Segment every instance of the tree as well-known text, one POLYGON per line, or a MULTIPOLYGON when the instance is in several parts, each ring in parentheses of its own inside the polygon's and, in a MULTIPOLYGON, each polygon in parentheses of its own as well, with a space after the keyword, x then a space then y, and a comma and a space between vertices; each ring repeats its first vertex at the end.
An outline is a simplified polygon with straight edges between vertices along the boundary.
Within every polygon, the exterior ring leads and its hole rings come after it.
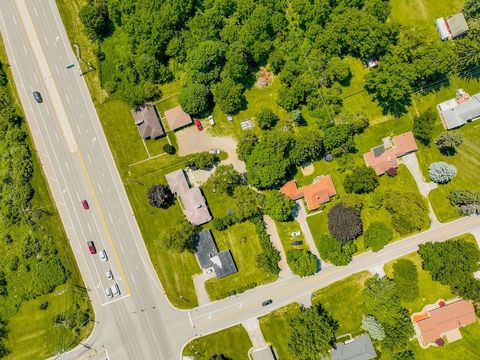
POLYGON ((244 185, 235 187, 233 194, 233 199, 235 200, 234 211, 233 217, 238 221, 243 221, 249 219, 258 215, 261 213, 261 207, 263 203, 264 199, 262 194, 247 186, 244 185))
POLYGON ((447 155, 454 155, 457 151, 457 147, 462 144, 464 138, 463 134, 459 133, 451 132, 443 132, 435 141, 435 143, 439 149, 442 154, 447 155))
POLYGON ((350 173, 345 177, 344 184, 345 191, 351 193, 355 193, 359 194, 368 193, 374 190, 379 184, 378 178, 375 172, 372 168, 364 166, 358 166, 350 173))
POLYGON ((376 222, 371 223, 367 230, 365 231, 364 236, 364 240, 365 246, 371 248, 375 252, 380 250, 393 238, 393 233, 391 229, 384 223, 379 221, 374 221, 376 222))
POLYGON ((480 16, 480 5, 478 1, 474 0, 466 0, 464 6, 464 13, 467 19, 474 19, 480 16))
POLYGON ((400 298, 404 301, 413 301, 419 296, 418 275, 417 270, 415 265, 412 261, 405 259, 399 259, 394 263, 393 268, 393 279, 396 285, 400 298))
POLYGON ((429 226, 430 222, 428 207, 425 198, 416 192, 407 192, 391 191, 386 193, 385 200, 385 207, 390 213, 392 217, 392 226, 400 235, 404 235, 427 228, 429 226))
POLYGON ((296 109, 295 109, 290 112, 290 113, 292 121, 297 125, 303 125, 305 124, 305 120, 300 110, 296 109))
POLYGON ((150 187, 147 194, 147 197, 151 206, 159 208, 166 208, 173 204, 173 195, 168 186, 162 184, 158 184, 150 187))
POLYGON ((237 145, 237 149, 236 150, 238 158, 243 161, 246 161, 248 157, 251 153, 258 142, 258 138, 255 134, 251 133, 248 133, 240 139, 237 145))
POLYGON ((480 191, 460 190, 454 190, 449 193, 448 197, 452 205, 456 206, 460 214, 465 216, 474 215, 480 215, 480 191))
POLYGON ((215 171, 208 179, 206 185, 209 189, 213 192, 225 193, 231 196, 236 186, 242 183, 242 178, 240 174, 234 169, 233 165, 230 164, 226 165, 218 165, 215 170, 215 171))
POLYGON ((274 247, 271 240, 269 235, 266 230, 266 225, 262 218, 259 216, 251 219, 255 226, 255 229, 259 239, 263 252, 257 255, 256 262, 257 266, 265 272, 270 275, 278 275, 280 271, 278 264, 281 259, 279 251, 274 247))
POLYGON ((374 316, 370 315, 366 315, 364 314, 362 318, 362 324, 361 328, 367 331, 371 338, 375 340, 382 341, 385 337, 385 331, 382 325, 381 324, 374 316))
POLYGON ((239 83, 235 83, 235 81, 229 78, 226 78, 212 87, 212 91, 214 96, 215 103, 219 105, 222 111, 229 114, 234 114, 238 113, 241 109, 245 108, 246 103, 246 99, 244 95, 244 89, 243 85, 239 83))
POLYGON ((324 153, 323 144, 323 139, 319 131, 315 130, 311 130, 307 131, 303 131, 299 132, 295 138, 295 142, 293 147, 289 155, 292 162, 296 165, 301 165, 305 162, 315 160, 321 158, 324 153))
POLYGON ((4 69, 3 70, 3 66, 4 66, 2 62, 0 62, 0 87, 5 87, 7 85, 8 81, 8 79, 4 69))
POLYGON ((430 144, 431 139, 435 125, 436 121, 437 121, 435 112, 431 109, 428 110, 418 116, 414 118, 413 131, 414 136, 418 140, 423 144, 427 146, 430 144))
POLYGON ((175 154, 176 150, 176 149, 173 145, 166 143, 163 147, 163 151, 168 154, 171 155, 175 154))
POLYGON ((480 45, 477 40, 480 33, 480 27, 471 29, 470 30, 466 37, 463 38, 456 41, 456 47, 455 47, 458 57, 458 65, 457 63, 458 71, 464 76, 468 76, 471 70, 480 65, 480 45))
POLYGON ((394 359, 395 360, 415 360, 415 358, 414 353, 410 350, 406 350, 395 354, 394 359))
POLYGON ((334 82, 345 83, 351 75, 350 67, 349 63, 345 60, 338 57, 332 57, 328 62, 327 66, 323 74, 325 76, 324 80, 326 86, 331 86, 334 82))
POLYGON ((87 35, 93 40, 102 40, 106 34, 108 30, 109 26, 109 22, 108 11, 106 5, 103 1, 96 1, 90 0, 81 8, 79 12, 79 16, 85 28, 87 35))
POLYGON ((443 162, 436 162, 429 165, 429 178, 434 182, 440 184, 445 184, 449 182, 457 173, 456 167, 447 163, 443 162))
POLYGON ((296 203, 292 200, 279 191, 275 190, 266 192, 265 201, 263 205, 263 209, 265 213, 273 218, 274 220, 282 222, 286 221, 290 218, 292 211, 296 206, 296 203))
POLYGON ((260 112, 256 114, 256 118, 258 126, 263 130, 268 130, 274 127, 279 120, 278 116, 270 109, 266 108, 265 108, 260 111, 260 112))
POLYGON ((364 5, 364 10, 368 13, 376 17, 379 21, 384 22, 385 22, 390 14, 391 10, 391 6, 389 1, 387 0, 365 0, 364 5))
POLYGON ((187 61, 185 65, 185 69, 189 77, 193 82, 208 85, 216 82, 219 80, 221 71, 225 62, 225 56, 227 48, 227 45, 217 40, 206 40, 199 43, 188 55, 187 61))
POLYGON ((325 130, 324 139, 324 146, 326 151, 329 152, 335 149, 340 148, 345 149, 347 153, 353 145, 353 130, 351 124, 343 124, 341 125, 333 126, 329 127, 325 130))
POLYGON ((211 356, 209 360, 232 360, 231 358, 226 356, 227 355, 221 354, 215 354, 211 356))
POLYGON ((201 169, 208 170, 212 168, 219 160, 218 155, 211 153, 207 151, 206 152, 196 153, 188 157, 185 163, 186 166, 194 170, 201 169))
POLYGON ((318 261, 317 257, 308 250, 303 250, 291 249, 287 251, 287 262, 291 268, 293 273, 303 277, 312 275, 317 272, 317 265, 318 261))
POLYGON ((292 330, 288 345, 289 351, 293 359, 317 359, 321 359, 328 354, 328 352, 334 344, 336 339, 335 333, 338 328, 338 322, 325 310, 321 304, 317 304, 305 309, 301 309, 290 321, 290 325, 292 330))
POLYGON ((5 299, 8 295, 7 280, 6 281, 5 273, 2 271, 0 271, 0 296, 4 297, 5 299))
POLYGON ((181 220, 178 220, 166 229, 166 233, 160 238, 160 245, 166 249, 175 251, 180 253, 186 251, 184 250, 194 251, 195 247, 193 237, 198 229, 193 225, 186 220, 182 218, 181 220))
POLYGON ((363 230, 363 226, 360 214, 357 210, 347 207, 343 203, 338 203, 331 208, 328 213, 328 227, 331 234, 338 240, 343 243, 347 242, 356 238, 362 234, 363 230))
POLYGON ((185 87, 181 89, 179 97, 179 101, 181 106, 184 111, 191 115, 195 116, 199 116, 206 112, 210 106, 210 92, 207 86, 197 83, 191 83, 185 87))
POLYGON ((330 234, 324 234, 321 238, 319 243, 318 250, 322 259, 328 261, 334 265, 339 266, 344 266, 348 264, 352 259, 353 254, 356 252, 357 248, 355 244, 351 241, 343 244, 336 239, 330 234))

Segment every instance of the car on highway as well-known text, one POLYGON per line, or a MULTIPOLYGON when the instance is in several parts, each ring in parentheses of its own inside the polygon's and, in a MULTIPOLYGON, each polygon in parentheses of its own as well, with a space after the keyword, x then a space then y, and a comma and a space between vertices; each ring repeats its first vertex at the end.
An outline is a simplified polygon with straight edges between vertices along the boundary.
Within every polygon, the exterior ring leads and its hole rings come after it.
POLYGON ((211 154, 218 155, 222 152, 221 151, 217 149, 214 149, 209 151, 210 153, 211 154))
POLYGON ((303 241, 294 241, 290 243, 292 244, 290 245, 294 246, 298 246, 303 244, 303 241))
POLYGON ((116 282, 115 284, 112 288, 114 294, 116 295, 120 295, 120 289, 118 284, 116 282))
POLYGON ((89 250, 91 254, 95 254, 97 253, 95 245, 93 241, 88 241, 87 244, 89 250))
POLYGON ((203 131, 203 127, 200 121, 201 120, 195 119, 194 120, 195 126, 197 127, 198 131, 203 131))
POLYGON ((268 299, 268 300, 262 302, 262 306, 264 307, 269 305, 273 303, 272 299, 268 299))
POLYGON ((113 297, 113 293, 111 289, 112 288, 107 288, 106 291, 107 298, 111 298, 113 297))
POLYGON ((33 92, 33 96, 36 102, 38 103, 42 103, 43 101, 42 97, 40 93, 41 92, 35 91, 33 92))
POLYGON ((215 123, 214 119, 212 115, 210 115, 209 117, 208 115, 208 120, 211 126, 212 124, 212 126, 216 124, 215 123))
POLYGON ((113 278, 113 274, 111 270, 110 270, 106 271, 106 273, 107 279, 112 280, 113 280, 114 276, 113 278))
POLYGON ((100 253, 100 257, 102 261, 106 261, 104 262, 108 261, 108 257, 106 251, 103 249, 100 253))
POLYGON ((87 201, 88 200, 82 200, 82 205, 85 210, 88 210, 89 209, 89 205, 87 201))

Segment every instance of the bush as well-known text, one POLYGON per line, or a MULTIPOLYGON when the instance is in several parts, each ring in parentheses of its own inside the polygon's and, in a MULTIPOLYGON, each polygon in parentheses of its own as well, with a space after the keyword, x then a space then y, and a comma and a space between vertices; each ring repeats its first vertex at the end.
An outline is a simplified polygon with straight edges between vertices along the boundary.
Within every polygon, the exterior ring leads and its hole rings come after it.
POLYGON ((380 250, 391 240, 393 236, 393 232, 387 225, 379 221, 377 221, 370 224, 364 235, 364 240, 365 246, 371 248, 375 252, 380 250))
POLYGON ((386 172, 387 175, 391 177, 395 177, 397 174, 397 168, 391 167, 393 168, 388 169, 386 172))
POLYGON ((79 16, 85 28, 87 35, 93 40, 102 40, 106 34, 108 30, 109 26, 109 22, 108 11, 106 6, 104 2, 95 3, 91 2, 87 2, 79 11, 79 16))
POLYGON ((372 168, 364 166, 359 166, 354 169, 352 173, 348 174, 345 178, 344 183, 344 187, 346 192, 359 194, 368 193, 374 190, 379 184, 378 178, 375 172, 372 168))
POLYGON ((259 127, 263 130, 267 130, 273 128, 279 120, 278 116, 270 109, 266 108, 260 111, 256 116, 257 123, 259 127))
POLYGON ((290 115, 293 122, 298 125, 304 125, 305 123, 304 117, 303 116, 300 110, 296 109, 296 110, 291 111, 290 115))
POLYGON ((286 221, 290 218, 292 211, 296 206, 296 203, 292 200, 279 191, 274 190, 266 193, 265 201, 263 207, 264 212, 275 220, 281 222, 286 221))
POLYGON ((179 101, 182 108, 185 112, 193 116, 200 116, 207 111, 210 106, 211 100, 210 92, 207 86, 200 84, 196 83, 192 83, 181 89, 179 97, 179 101))
POLYGON ((429 170, 429 178, 434 182, 440 184, 445 184, 449 182, 457 173, 456 167, 447 163, 443 162, 435 162, 430 165, 429 170))
POLYGON ((480 215, 480 191, 460 190, 455 190, 450 192, 448 197, 452 205, 456 206, 460 214, 465 216, 474 215, 480 215))
POLYGON ((372 193, 371 193, 369 197, 368 207, 378 210, 382 207, 384 200, 384 193, 379 191, 377 191, 372 193))
POLYGON ((49 304, 48 301, 46 301, 44 302, 39 305, 39 309, 43 311, 44 311, 48 308, 49 304))
POLYGON ((166 208, 170 206, 173 202, 174 197, 169 187, 161 184, 151 186, 147 193, 147 197, 151 206, 159 208, 166 208))
POLYGON ((258 217, 251 220, 254 223, 257 234, 258 235, 263 252, 257 255, 256 264, 260 268, 269 274, 274 275, 279 275, 280 270, 278 263, 281 259, 279 251, 274 247, 266 230, 265 224, 261 218, 258 217))
POLYGON ((212 222, 212 226, 217 230, 222 231, 235 224, 235 221, 233 217, 231 216, 226 216, 224 217, 218 217, 213 219, 212 222))
POLYGON ((430 144, 431 139, 435 125, 436 121, 437 121, 436 117, 436 113, 430 108, 429 110, 414 118, 413 131, 414 136, 418 140, 423 144, 427 146, 430 144))
POLYGON ((457 147, 462 144, 464 138, 463 134, 459 133, 449 132, 443 132, 435 141, 435 143, 439 149, 442 154, 447 155, 453 155, 457 152, 457 147))
POLYGON ((386 193, 385 207, 390 213, 392 217, 392 227, 401 235, 405 235, 416 231, 420 231, 428 227, 430 223, 429 213, 427 203, 424 197, 417 193, 407 192, 389 191, 391 192, 386 193))
POLYGON ((341 196, 340 200, 342 204, 343 204, 347 207, 355 209, 360 212, 363 208, 364 206, 363 199, 360 195, 354 194, 346 194, 341 196))
POLYGON ((307 250, 288 250, 286 254, 288 263, 293 273, 303 277, 312 275, 316 273, 317 269, 317 264, 318 260, 316 256, 307 250))
POLYGON ((382 341, 385 337, 385 331, 382 325, 381 324, 374 316, 370 315, 366 315, 364 314, 362 318, 362 324, 361 328, 367 331, 371 338, 375 340, 382 341))
POLYGON ((332 207, 328 213, 328 227, 330 232, 335 238, 343 243, 354 239, 361 235, 363 230, 363 224, 359 212, 355 209, 347 207, 343 203, 338 203, 332 207))
POLYGON ((393 279, 396 285, 400 298, 404 301, 413 301, 417 298, 419 294, 418 277, 417 270, 415 265, 412 261, 404 259, 399 259, 394 263, 393 268, 393 279))
POLYGON ((176 153, 176 149, 173 145, 166 143, 163 147, 163 151, 168 154, 171 155, 175 154, 176 153))
POLYGON ((321 238, 319 243, 318 250, 320 255, 322 259, 328 261, 334 265, 340 266, 344 266, 348 264, 352 259, 353 254, 355 253, 357 249, 355 244, 351 241, 343 244, 336 239, 330 234, 324 234, 321 238))
POLYGON ((201 169, 208 170, 212 168, 219 160, 218 155, 212 154, 209 152, 202 152, 198 153, 188 156, 185 165, 193 170, 201 169))

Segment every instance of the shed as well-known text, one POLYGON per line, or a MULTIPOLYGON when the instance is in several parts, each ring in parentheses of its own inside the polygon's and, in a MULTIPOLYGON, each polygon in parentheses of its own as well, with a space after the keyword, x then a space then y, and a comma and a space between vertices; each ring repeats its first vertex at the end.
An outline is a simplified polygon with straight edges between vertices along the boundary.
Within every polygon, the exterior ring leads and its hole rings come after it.
POLYGON ((442 17, 435 20, 435 24, 438 32, 442 41, 447 39, 450 37, 450 33, 445 20, 443 17, 442 17))
POLYGON ((450 36, 450 37, 454 39, 463 35, 469 30, 469 28, 464 16, 462 12, 454 15, 447 17, 446 22, 449 30, 450 36))
POLYGON ((169 128, 169 129, 173 131, 181 128, 191 124, 192 123, 192 119, 189 114, 183 111, 182 107, 180 105, 165 111, 165 115, 169 128))
POLYGON ((137 108, 131 109, 131 112, 140 135, 143 139, 154 139, 163 136, 165 132, 160 121, 157 111, 154 105, 150 104, 146 104, 137 108))

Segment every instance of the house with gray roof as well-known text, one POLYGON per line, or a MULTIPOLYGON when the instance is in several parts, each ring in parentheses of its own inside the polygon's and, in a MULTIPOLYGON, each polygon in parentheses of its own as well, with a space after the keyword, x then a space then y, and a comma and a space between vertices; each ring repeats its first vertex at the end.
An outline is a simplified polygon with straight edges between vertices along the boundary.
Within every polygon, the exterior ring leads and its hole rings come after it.
POLYGON ((196 249, 195 253, 200 266, 202 269, 213 268, 217 277, 218 278, 222 278, 237 272, 237 268, 230 251, 226 250, 219 252, 210 230, 205 230, 196 235, 196 249))
POLYGON ((146 104, 138 108, 130 109, 135 122, 135 124, 140 135, 144 139, 154 139, 166 135, 162 125, 156 109, 154 105, 150 104, 146 104))
POLYGON ((334 350, 333 348, 330 352, 331 358, 333 360, 366 360, 373 359, 377 357, 377 355, 370 338, 369 334, 364 334, 343 343, 337 343, 334 350))
POLYGON ((167 181, 171 191, 179 198, 183 213, 189 222, 195 225, 200 225, 206 223, 212 219, 204 197, 199 187, 197 186, 190 187, 188 180, 184 171, 181 169, 165 175, 167 181))
POLYGON ((439 104, 437 106, 444 127, 448 130, 459 127, 467 123, 467 122, 476 120, 480 118, 480 93, 471 96, 462 89, 457 90, 456 98, 450 99, 439 104))

